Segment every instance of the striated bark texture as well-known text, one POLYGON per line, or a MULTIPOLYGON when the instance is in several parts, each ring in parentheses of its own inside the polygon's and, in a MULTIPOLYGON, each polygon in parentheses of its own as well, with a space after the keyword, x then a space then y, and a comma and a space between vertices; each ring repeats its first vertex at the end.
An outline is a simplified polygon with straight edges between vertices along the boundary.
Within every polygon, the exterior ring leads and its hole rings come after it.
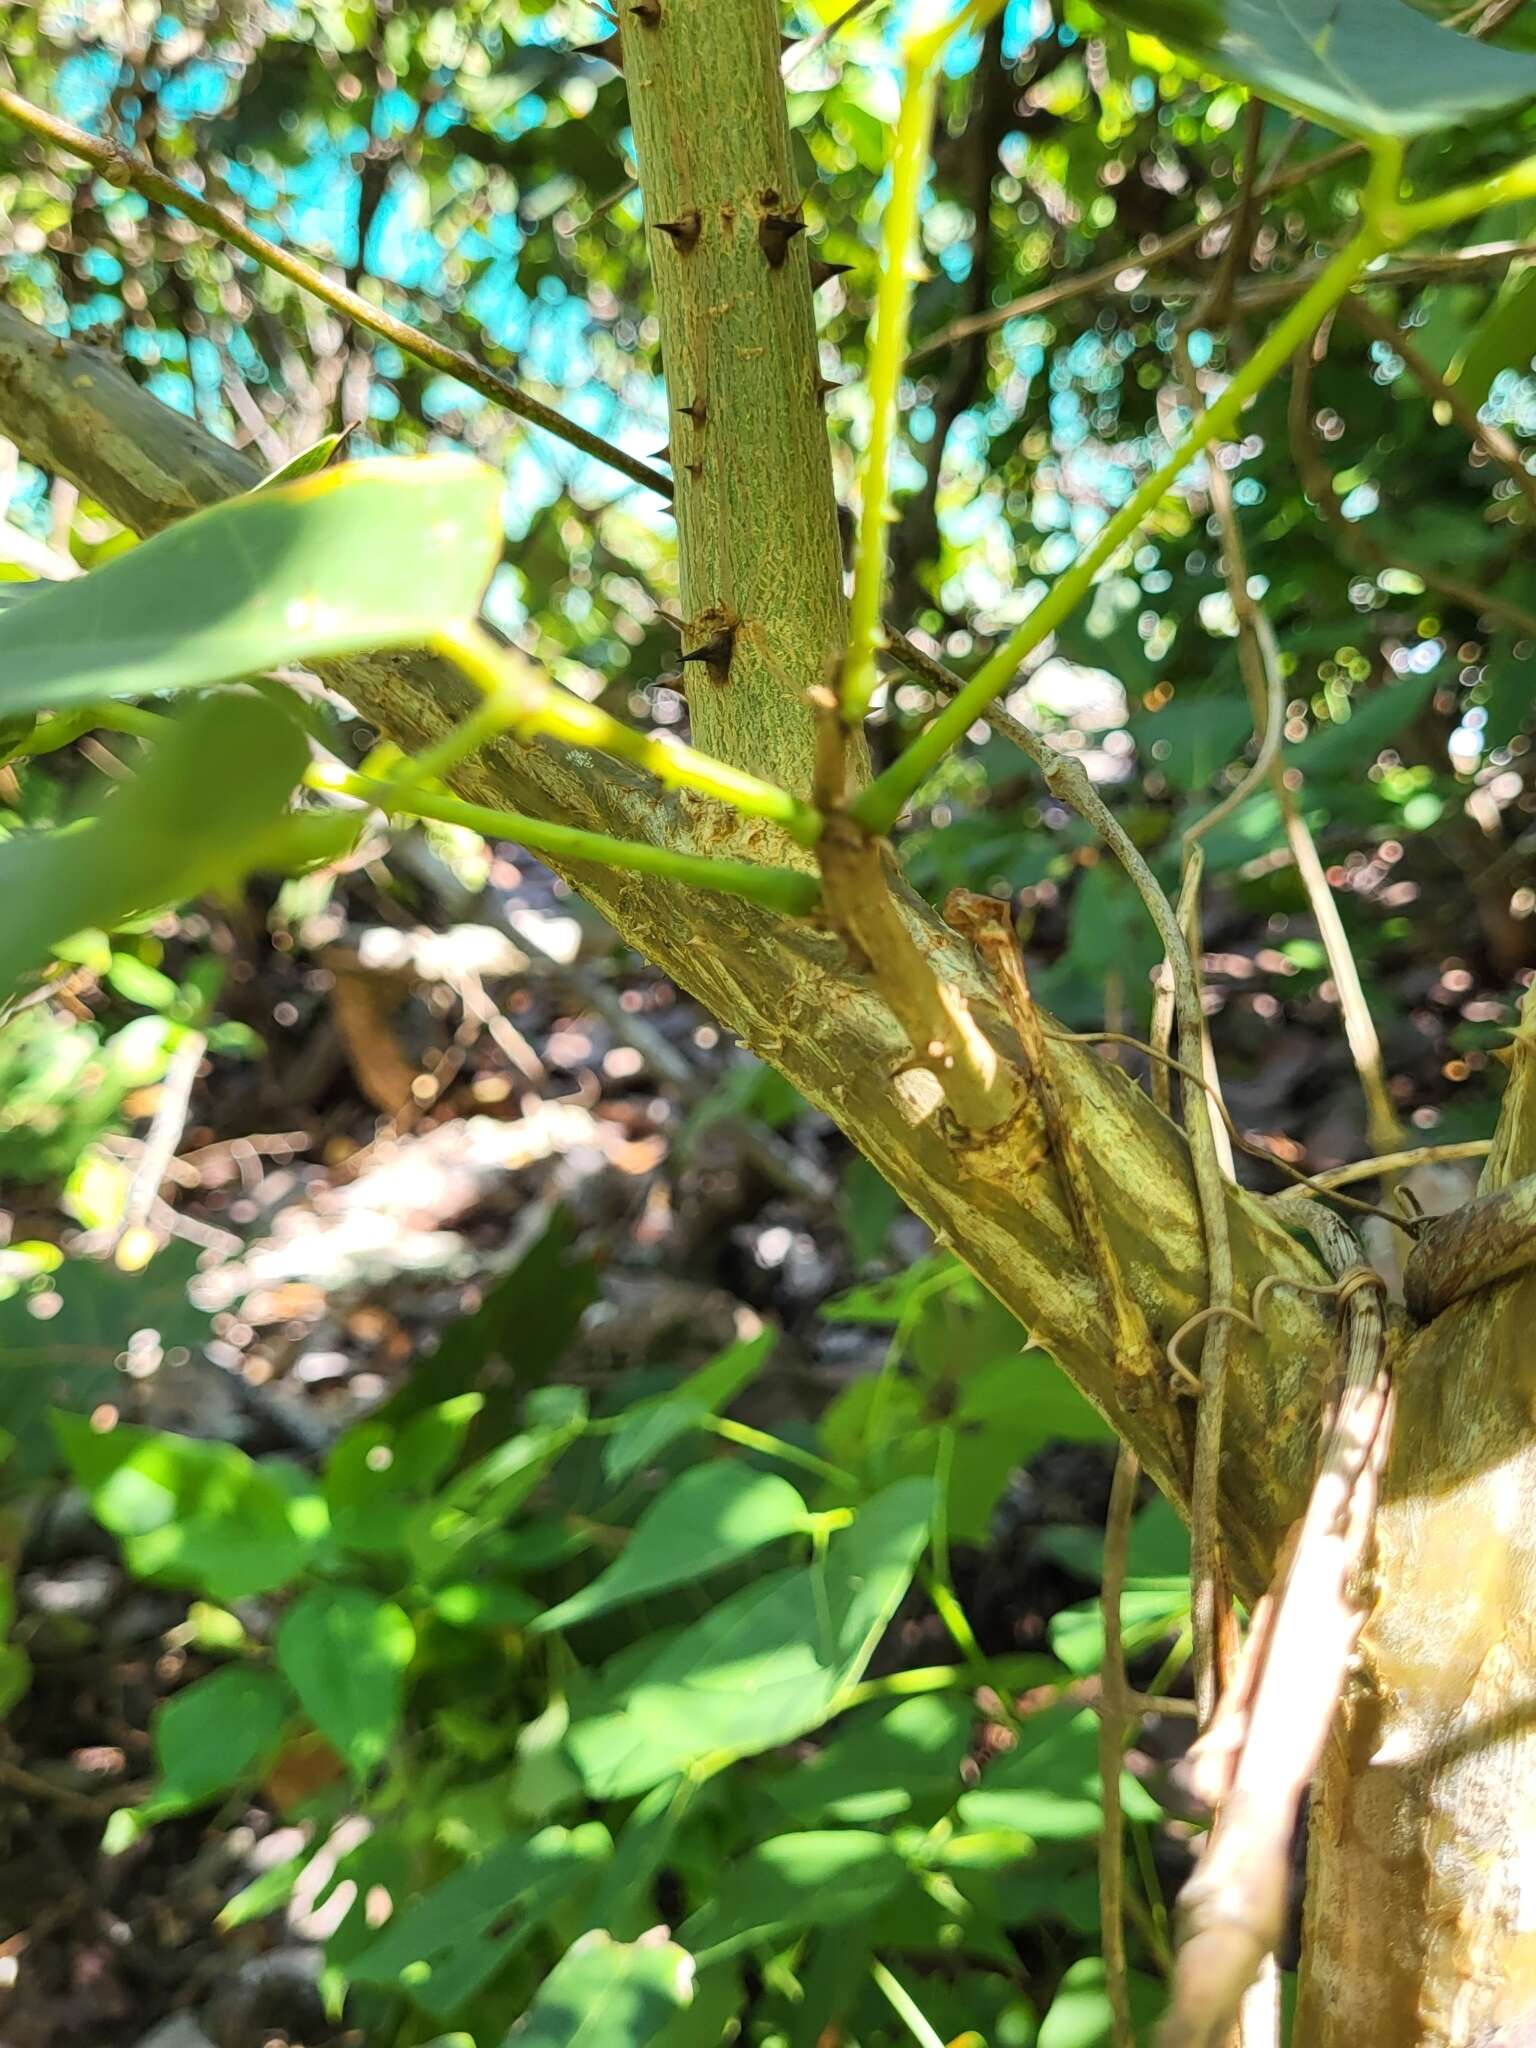
MULTIPOLYGON (((1399 1414, 1378 1529, 1377 1602, 1364 1639, 1364 1672, 1324 1758, 1313 1806, 1306 1925, 1306 1971, 1295 2037, 1308 2048, 1379 2048, 1418 2042, 1437 2048, 1531 2048, 1536 2042, 1536 1356, 1536 1273, 1499 1278, 1509 1247, 1495 1239, 1486 1284, 1456 1300, 1401 1346, 1395 1365, 1399 1414)), ((1486 1196, 1536 1172, 1536 994, 1529 996, 1511 1050, 1511 1079, 1481 1191, 1486 1196)), ((1478 1280, 1463 1261, 1462 1282, 1478 1280)))

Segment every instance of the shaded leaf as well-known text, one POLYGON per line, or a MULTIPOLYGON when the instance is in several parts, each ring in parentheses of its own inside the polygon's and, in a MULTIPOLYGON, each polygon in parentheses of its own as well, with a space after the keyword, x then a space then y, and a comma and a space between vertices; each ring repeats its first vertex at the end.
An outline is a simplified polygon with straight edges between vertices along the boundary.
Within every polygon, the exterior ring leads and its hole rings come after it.
POLYGON ((932 1483, 904 1480, 869 1501, 812 1566, 775 1573, 727 1599, 701 1621, 681 1631, 636 1671, 631 1657, 610 1666, 611 1711, 593 1713, 573 1726, 567 1745, 593 1797, 629 1797, 719 1752, 743 1756, 782 1743, 822 1723, 845 1688, 860 1677, 907 1587, 928 1533, 934 1498, 932 1483))
POLYGON ((229 1666, 216 1671, 173 1696, 156 1711, 151 1727, 160 1782, 139 1818, 154 1819, 200 1805, 231 1788, 254 1779, 277 1748, 294 1705, 291 1694, 276 1673, 247 1666, 229 1666))
MULTIPOLYGON (((173 722, 133 779, 114 791, 98 811, 67 828, 19 834, 0 843, 0 883, 8 908, 0 938, 0 995, 9 994, 25 971, 41 965, 54 945, 89 926, 109 929, 130 917, 211 889, 227 888, 274 849, 290 794, 306 763, 303 736, 277 709, 252 695, 241 693, 207 699, 173 722)), ((325 819, 326 828, 356 829, 348 819, 325 819)), ((0 650, 0 678, 5 674, 5 654, 0 650)))
MULTIPOLYGON (((956 1808, 963 1826, 980 1831, 1008 1829, 1040 1841, 1071 1841, 1093 1837, 1099 1829, 1101 1801, 1097 1754, 1098 1722, 1094 1713, 1057 1705, 1027 1719, 1016 1747, 988 1766, 977 1789, 962 1794, 956 1808)), ((1121 1773, 1121 1793, 1125 1812, 1131 1820, 1156 1821, 1161 1811, 1135 1778, 1121 1773)))

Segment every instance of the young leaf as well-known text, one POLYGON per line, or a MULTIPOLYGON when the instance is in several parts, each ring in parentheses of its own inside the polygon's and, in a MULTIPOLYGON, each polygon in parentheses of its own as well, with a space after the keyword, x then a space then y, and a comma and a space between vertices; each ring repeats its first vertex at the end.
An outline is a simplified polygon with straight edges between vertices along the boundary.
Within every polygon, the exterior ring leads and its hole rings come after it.
POLYGON ((1536 56, 1488 45, 1442 27, 1405 0, 1101 0, 1103 12, 1197 60, 1201 67, 1250 87, 1262 96, 1349 135, 1410 138, 1457 126, 1527 101, 1536 93, 1536 56))
POLYGON ((79 579, 52 584, 30 602, 0 611, 0 712, 10 714, 231 681, 278 665, 425 643, 436 628, 473 618, 501 551, 501 479, 492 468, 460 455, 353 463, 231 500, 191 517, 79 579))
POLYGON ((564 1628, 662 1590, 697 1579, 787 1535, 808 1529, 809 1515, 801 1495, 786 1479, 733 1462, 719 1462, 693 1467, 674 1482, 643 1512, 624 1550, 605 1571, 578 1592, 541 1616, 532 1626, 539 1633, 564 1628))
POLYGON ((305 1712, 348 1764, 355 1778, 362 1779, 383 1760, 403 1712, 404 1672, 415 1650, 415 1636, 410 1620, 397 1605, 359 1586, 325 1585, 308 1591, 285 1616, 276 1636, 276 1662, 293 1687, 305 1712))
POLYGON ((870 1912, 893 1893, 907 1868, 888 1835, 854 1830, 834 1830, 785 1835, 760 1844, 721 1876, 712 1896, 679 1929, 680 1940, 703 1961, 717 1962, 754 1945, 812 1926, 841 1924, 870 1912))
POLYGON ((349 1975, 360 1982, 403 1990, 433 2018, 447 2020, 532 1939, 545 1917, 593 1873, 612 1851, 607 1829, 592 1822, 576 1829, 548 1828, 535 1835, 510 1840, 408 1904, 350 1963, 349 1975))
POLYGON ((323 1485, 337 1542, 364 1553, 389 1554, 407 1549, 406 1518, 412 1507, 424 1498, 460 1452, 469 1428, 484 1402, 471 1392, 422 1411, 398 1429, 379 1419, 356 1424, 339 1438, 326 1460, 323 1485))
POLYGON ((139 1817, 153 1819, 189 1810, 254 1777, 277 1748, 294 1705, 291 1694, 276 1673, 247 1666, 225 1666, 176 1694, 157 1710, 151 1727, 160 1782, 139 1817))
POLYGON ((287 1488, 272 1469, 260 1466, 232 1446, 121 1425, 102 1433, 81 1417, 55 1413, 53 1425, 62 1450, 98 1521, 121 1540, 125 1561, 135 1575, 201 1591, 224 1604, 284 1587, 302 1570, 324 1528, 324 1508, 318 1497, 287 1488))
MULTIPOLYGON (((0 843, 0 888, 8 909, 0 935, 0 996, 8 995, 24 972, 43 963, 53 945, 90 926, 109 929, 129 917, 210 889, 227 887, 260 861, 267 839, 284 821, 285 806, 307 758, 301 734, 277 709, 243 692, 209 699, 175 721, 134 778, 109 797, 98 813, 62 830, 19 834, 0 843)), ((0 679, 5 676, 5 654, 0 650, 0 679)))
POLYGON ((598 1798, 629 1797, 718 1753, 746 1756, 787 1741, 819 1725, 864 1670, 908 1585, 928 1533, 935 1498, 931 1481, 904 1481, 870 1500, 815 1564, 774 1573, 727 1599, 701 1621, 681 1631, 637 1671, 628 1657, 609 1669, 613 1710, 593 1714, 572 1727, 567 1747, 591 1794, 598 1798))
POLYGON ((527 2013, 508 2036, 503 2048, 648 2048, 675 2015, 691 2006, 694 1994, 694 1959, 678 1945, 666 1941, 616 1942, 600 1930, 583 1935, 558 1962, 543 1983, 527 2013))

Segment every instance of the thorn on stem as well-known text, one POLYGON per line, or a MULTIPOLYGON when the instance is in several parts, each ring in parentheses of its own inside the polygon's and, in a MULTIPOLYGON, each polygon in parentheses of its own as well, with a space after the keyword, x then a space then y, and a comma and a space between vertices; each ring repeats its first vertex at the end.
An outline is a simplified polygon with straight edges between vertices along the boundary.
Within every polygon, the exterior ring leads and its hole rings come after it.
POLYGON ((657 222, 658 232, 666 235, 680 252, 688 252, 698 243, 701 230, 701 216, 698 208, 685 208, 675 220, 657 222))
POLYGON ((728 674, 733 652, 735 633, 733 628, 723 625, 707 639, 694 648, 682 650, 680 658, 684 664, 695 662, 704 664, 714 681, 724 681, 728 674))
POLYGON ((849 264, 830 262, 823 259, 813 257, 810 262, 810 273, 813 290, 817 290, 841 276, 850 273, 853 267, 849 264))
POLYGON ((674 409, 680 414, 690 419, 697 428, 702 428, 708 416, 706 403, 696 399, 687 404, 678 406, 674 409))
POLYGON ((759 221, 757 239, 770 266, 775 269, 782 267, 786 260, 791 242, 805 230, 805 221, 797 208, 794 213, 768 212, 762 215, 759 221))
POLYGON ((654 28, 659 25, 662 17, 661 0, 634 0, 627 11, 645 27, 654 28))

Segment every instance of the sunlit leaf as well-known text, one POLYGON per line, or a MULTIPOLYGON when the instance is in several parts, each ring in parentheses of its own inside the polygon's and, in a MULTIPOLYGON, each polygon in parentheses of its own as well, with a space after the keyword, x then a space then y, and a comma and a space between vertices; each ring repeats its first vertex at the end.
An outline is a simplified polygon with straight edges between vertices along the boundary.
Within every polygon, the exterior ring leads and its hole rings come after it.
POLYGON ((733 1462, 719 1462, 693 1467, 670 1485, 642 1514, 622 1553, 596 1579, 536 1621, 535 1630, 565 1629, 593 1616, 697 1578, 748 1555, 768 1543, 810 1526, 804 1499, 786 1479, 733 1462))
POLYGON ((689 2008, 694 1996, 694 1959, 678 1945, 660 1940, 620 1944, 598 1930, 581 1937, 558 1962, 537 1993, 529 2010, 507 2038, 504 2048, 648 2048, 676 2014, 689 2008))
POLYGON ((80 579, 51 585, 28 603, 0 611, 0 712, 13 713, 228 681, 285 663, 423 643, 437 627, 473 616, 501 552, 500 477, 469 457, 445 455, 351 464, 243 496, 199 513, 80 579))
POLYGON ((320 1585, 305 1593, 284 1618, 276 1637, 276 1660, 308 1716, 360 1779, 382 1761, 400 1720, 404 1694, 403 1675, 414 1651, 415 1635, 411 1622, 398 1605, 360 1586, 320 1585))

